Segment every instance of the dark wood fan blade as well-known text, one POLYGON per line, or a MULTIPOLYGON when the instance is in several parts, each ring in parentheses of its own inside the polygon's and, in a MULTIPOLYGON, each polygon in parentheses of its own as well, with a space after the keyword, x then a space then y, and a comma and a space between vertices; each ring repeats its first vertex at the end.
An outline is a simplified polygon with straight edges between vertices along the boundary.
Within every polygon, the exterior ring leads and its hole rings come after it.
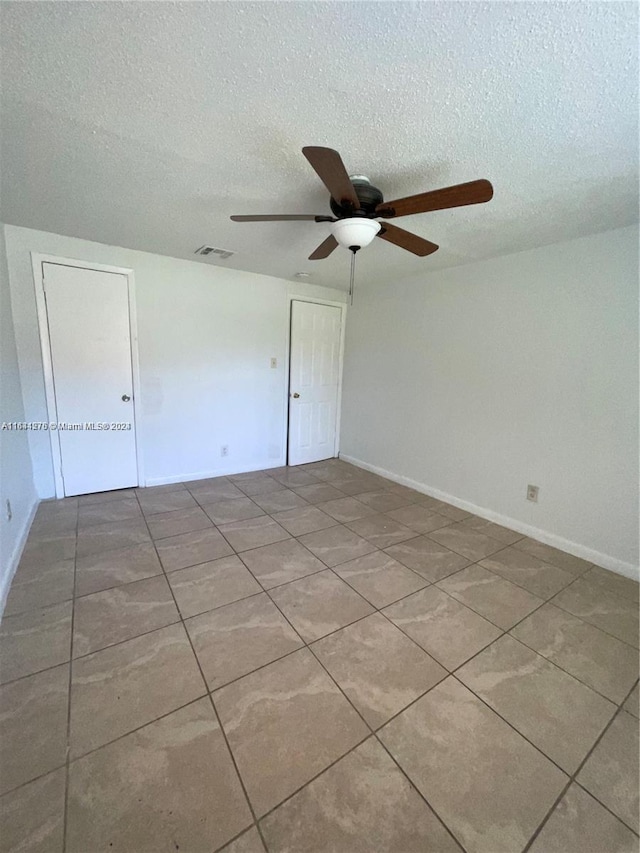
POLYGON ((439 246, 412 233, 398 227, 385 222, 377 236, 402 248, 419 256, 426 256, 438 250, 439 246))
POLYGON ((493 187, 488 180, 482 179, 474 181, 419 194, 396 200, 382 202, 376 209, 376 215, 386 218, 391 218, 413 214, 487 202, 493 197, 493 187))
POLYGON ((338 152, 332 149, 324 147, 303 147, 302 152, 327 188, 334 200, 342 204, 351 205, 356 209, 361 207, 354 187, 349 177, 343 162, 338 152))
POLYGON ((323 241, 309 257, 309 260, 314 260, 323 259, 329 256, 339 245, 333 235, 329 235, 329 237, 323 241))
POLYGON ((239 222, 266 221, 293 221, 297 220, 314 221, 316 220, 316 215, 288 215, 231 215, 231 220, 239 222))

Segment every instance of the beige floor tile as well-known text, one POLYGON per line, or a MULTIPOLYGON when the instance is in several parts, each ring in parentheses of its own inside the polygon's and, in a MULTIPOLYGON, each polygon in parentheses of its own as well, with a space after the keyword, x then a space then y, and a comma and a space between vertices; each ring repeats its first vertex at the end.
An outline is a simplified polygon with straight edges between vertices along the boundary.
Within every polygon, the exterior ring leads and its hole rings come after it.
POLYGON ((186 489, 159 493, 143 491, 138 495, 138 499, 143 512, 147 516, 154 514, 186 509, 191 508, 197 508, 197 503, 186 489))
POLYGON ((335 476, 328 482, 346 496, 358 496, 361 494, 376 491, 381 491, 380 483, 375 477, 350 476, 335 476))
POLYGON ((245 495, 252 497, 266 494, 285 489, 284 485, 268 475, 261 476, 236 482, 238 487, 245 495))
POLYGON ((530 853, 605 853, 638 853, 638 838, 598 802, 573 782, 570 787, 529 849, 530 853))
POLYGON ((77 499, 69 499, 76 500, 76 503, 67 505, 64 500, 60 501, 44 501, 39 504, 30 529, 30 533, 35 535, 57 531, 75 534, 77 525, 78 511, 77 499))
POLYGON ((411 529, 420 534, 425 534, 451 524, 452 520, 440 514, 433 512, 428 508, 417 504, 414 504, 393 510, 387 513, 390 517, 411 529))
POLYGON ((332 572, 327 570, 271 590, 271 596, 277 605, 305 641, 310 642, 334 631, 371 613, 374 608, 332 572))
POLYGON ((640 585, 637 581, 622 575, 604 569, 594 565, 584 576, 590 583, 603 589, 618 595, 627 600, 639 601, 640 585))
POLYGON ((338 525, 326 529, 300 536, 299 540, 328 566, 332 567, 372 552, 377 550, 373 544, 342 525, 338 525))
POLYGON ((452 505, 445 502, 438 502, 436 508, 436 512, 449 518, 456 523, 471 517, 471 513, 458 507, 452 505))
POLYGON ((357 494, 357 500, 373 509, 377 513, 386 513, 409 504, 410 500, 398 493, 379 489, 357 494))
POLYGON ((542 604, 543 600, 497 575, 479 566, 474 565, 438 582, 438 586, 446 592, 487 619, 506 631, 542 604))
POLYGON ((21 566, 16 573, 11 585, 4 612, 5 617, 36 608, 69 600, 73 597, 75 561, 71 559, 58 562, 33 565, 29 567, 21 566))
POLYGON ((639 707, 640 703, 639 686, 637 683, 636 686, 628 697, 623 706, 624 710, 638 718, 640 717, 640 711, 639 707))
MULTIPOLYGON (((175 491, 181 491, 185 490, 185 484, 181 482, 170 483, 146 487, 139 486, 132 490, 137 496, 148 496, 158 494, 162 494, 175 491)), ((87 498, 92 496, 83 496, 87 498)))
POLYGON ((39 518, 36 516, 33 521, 29 532, 29 536, 32 541, 55 539, 61 536, 71 536, 75 535, 78 524, 78 513, 75 509, 72 513, 67 511, 63 513, 56 514, 52 514, 48 517, 44 516, 39 518))
POLYGON ((271 853, 317 853, 324 850, 333 853, 461 853, 461 849, 384 750, 374 738, 369 738, 263 820, 261 826, 271 853))
POLYGON ((0 624, 0 682, 4 683, 63 663, 70 659, 71 641, 72 601, 67 601, 13 616, 5 616, 0 624))
POLYGON ((18 569, 34 569, 43 565, 48 565, 75 558, 76 554, 76 537, 73 533, 53 537, 29 536, 20 560, 18 569))
POLYGON ((156 514, 148 516, 148 526, 153 539, 160 539, 211 527, 213 522, 202 509, 196 506, 185 509, 156 514))
MULTIPOLYGON (((125 499, 130 499, 136 496, 137 493, 145 490, 138 488, 128 488, 80 495, 77 499, 80 507, 85 506, 101 504, 105 504, 125 499)), ((182 488, 181 484, 176 484, 176 488, 182 488)))
POLYGON ((346 525, 349 529, 366 539, 378 548, 387 548, 402 541, 416 537, 416 532, 398 522, 387 515, 380 513, 351 522, 346 525))
POLYGON ((250 596, 262 591, 261 587, 237 556, 233 555, 168 574, 168 578, 182 616, 186 618, 250 596))
MULTIPOLYGON (((71 512, 77 510, 79 503, 90 496, 71 497, 60 499, 51 498, 42 500, 39 505, 36 514, 36 519, 46 515, 61 513, 65 511, 71 512)), ((109 494, 118 496, 119 492, 115 492, 99 493, 104 495, 109 494)))
POLYGON ((461 681, 568 773, 574 773, 616 711, 615 705, 510 636, 503 636, 458 670, 456 674, 461 681))
POLYGON ((424 494, 402 484, 387 480, 385 481, 387 490, 397 494, 413 502, 418 502, 425 498, 424 494))
POLYGON ((567 612, 560 609, 551 604, 547 604, 533 613, 511 631, 513 636, 603 695, 618 704, 622 702, 638 678, 639 670, 638 654, 636 650, 567 612))
POLYGON ((404 565, 418 573, 431 582, 437 581, 465 567, 469 563, 468 559, 454 552, 425 536, 419 536, 385 549, 387 553, 404 565))
POLYGON ((337 687, 308 650, 302 649, 217 691, 214 697, 216 707, 250 799, 258 816, 263 815, 366 737, 368 729, 337 687))
POLYGON ((265 853, 265 848, 256 827, 252 827, 238 838, 222 849, 219 853, 265 853))
POLYGON ((251 550, 242 552, 242 560, 263 587, 267 589, 292 581, 325 569, 325 565, 306 548, 294 539, 290 539, 251 550))
POLYGON ((272 472, 271 476, 279 482, 289 488, 294 488, 318 483, 318 479, 312 475, 296 468, 285 468, 284 470, 280 469, 276 469, 272 472))
POLYGON ((269 514, 289 510, 308 505, 307 501, 305 500, 290 489, 284 488, 279 484, 281 490, 257 495, 253 499, 257 504, 269 514))
POLYGON ((637 833, 639 829, 638 759, 639 751, 639 743, 638 722, 630 715, 621 710, 590 756, 577 777, 577 781, 637 833))
POLYGON ((270 476, 265 469, 261 471, 239 472, 239 473, 227 475, 226 479, 232 482, 240 482, 248 480, 254 480, 270 476))
POLYGON ((378 551, 342 564, 335 567, 334 571, 376 608, 383 607, 424 587, 428 582, 398 562, 384 552, 378 551))
POLYGON ((110 522, 79 530, 77 541, 77 557, 81 558, 95 554, 101 554, 108 550, 125 548, 150 542, 150 537, 146 523, 140 518, 122 522, 110 522))
POLYGON ((62 768, 21 787, 0 799, 0 818, 2 825, 0 836, 0 853, 63 853, 63 839, 65 800, 65 770, 62 768))
POLYGON ((506 545, 511 545, 523 538, 522 534, 500 525, 491 522, 478 516, 470 515, 460 523, 460 527, 474 530, 485 534, 504 543, 506 545))
POLYGON ((496 853, 500 851, 521 851, 565 785, 567 777, 546 758, 453 677, 449 677, 384 727, 380 734, 381 739, 433 808, 469 853, 496 853))
POLYGON ((186 620, 185 624, 210 690, 214 690, 301 647, 302 641, 287 621, 265 593, 262 593, 186 620))
POLYGON ((152 543, 148 543, 121 549, 116 549, 78 559, 76 566, 76 595, 83 595, 161 574, 162 570, 155 548, 152 543))
POLYGON ((336 525, 337 521, 314 506, 309 506, 301 508, 273 514, 273 518, 293 536, 301 536, 305 534, 325 529, 336 525))
POLYGON ((356 520, 375 513, 377 511, 370 507, 351 497, 344 497, 318 504, 318 508, 329 515, 337 521, 343 523, 356 520))
POLYGON ((204 508, 210 519, 217 525, 222 525, 238 521, 254 518, 265 515, 265 513, 254 501, 247 497, 237 498, 237 499, 221 501, 210 505, 205 505, 204 508))
POLYGON ((345 497, 345 493, 339 490, 333 486, 327 483, 320 483, 306 486, 296 487, 294 490, 297 494, 311 504, 315 505, 338 499, 345 497))
POLYGON ((525 551, 545 561, 578 575, 590 568, 592 564, 586 561, 533 539, 526 537, 520 540, 517 544, 517 548, 525 551))
POLYGON ((244 498, 245 494, 229 480, 219 481, 206 480, 193 482, 188 484, 189 489, 199 504, 203 506, 212 505, 219 502, 244 498))
POLYGON ((410 639, 379 613, 375 613, 313 644, 313 651, 369 725, 376 729, 432 687, 448 673, 443 668, 410 639))
POLYGON ((429 533, 429 537, 455 552, 473 561, 479 560, 504 548, 504 543, 479 531, 462 527, 459 522, 429 533))
POLYGON ((179 620, 179 614, 165 576, 157 576, 78 598, 75 603, 74 624, 73 655, 78 657, 160 628, 179 620))
POLYGON ((543 599, 548 599, 575 580, 575 575, 567 571, 551 565, 530 554, 512 547, 508 547, 480 561, 480 565, 494 572, 543 599))
POLYGON ((66 759, 69 664, 64 664, 0 687, 0 794, 64 765, 66 759))
POLYGON ((121 736, 203 695, 206 689, 183 625, 176 624, 74 660, 72 673, 70 746, 72 759, 121 736))
POLYGON ((637 604, 632 600, 623 598, 584 577, 580 577, 573 584, 556 595, 553 599, 553 604, 573 614, 638 649, 639 643, 639 617, 637 604))
POLYGON ((138 501, 135 497, 103 503, 93 504, 80 506, 78 516, 78 527, 81 529, 103 523, 124 521, 132 519, 141 519, 142 515, 138 501))
POLYGON ((246 494, 231 482, 224 486, 213 486, 196 490, 192 490, 192 495, 199 505, 207 511, 221 503, 225 503, 232 500, 242 500, 247 498, 246 494))
POLYGON ((222 486, 232 484, 232 477, 223 475, 207 478, 198 478, 186 481, 182 484, 192 492, 217 486, 222 486))
POLYGON ((430 586, 384 609, 384 614, 448 670, 454 670, 502 634, 500 629, 434 586, 430 586))
POLYGON ((158 554, 164 568, 167 572, 200 564, 230 555, 234 552, 229 544, 217 529, 208 528, 158 540, 156 544, 158 554))
POLYGON ((347 463, 344 463, 337 459, 329 459, 313 463, 308 463, 300 466, 296 469, 312 474, 315 477, 321 480, 325 480, 329 478, 339 478, 352 476, 356 476, 360 474, 364 476, 366 472, 355 468, 347 463))
POLYGON ((251 823, 252 818, 223 736, 208 699, 202 699, 70 764, 67 851, 73 853, 113 849, 127 853, 155 853, 162 851, 213 851, 251 823))
POLYGON ((221 525, 220 530, 236 551, 244 551, 281 541, 289 538, 288 532, 275 521, 267 516, 221 525))

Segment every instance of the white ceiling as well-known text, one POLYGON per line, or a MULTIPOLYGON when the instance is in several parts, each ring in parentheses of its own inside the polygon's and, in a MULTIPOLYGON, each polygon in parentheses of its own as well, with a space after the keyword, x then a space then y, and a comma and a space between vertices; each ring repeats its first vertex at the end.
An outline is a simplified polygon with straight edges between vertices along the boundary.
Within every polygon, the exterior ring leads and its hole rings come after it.
POLYGON ((520 250, 633 223, 638 214, 638 5, 632 2, 300 2, 1 2, 3 110, 2 221, 189 259, 206 242, 238 253, 223 265, 287 278, 306 270, 318 284, 347 286, 349 255, 341 248, 325 261, 309 262, 305 258, 325 238, 328 226, 314 223, 238 224, 229 221, 230 213, 328 213, 328 195, 300 152, 303 145, 326 145, 339 149, 349 172, 367 174, 388 199, 477 178, 490 178, 496 191, 490 204, 407 217, 396 222, 441 245, 440 251, 422 260, 378 239, 359 256, 359 278, 387 280, 520 250))

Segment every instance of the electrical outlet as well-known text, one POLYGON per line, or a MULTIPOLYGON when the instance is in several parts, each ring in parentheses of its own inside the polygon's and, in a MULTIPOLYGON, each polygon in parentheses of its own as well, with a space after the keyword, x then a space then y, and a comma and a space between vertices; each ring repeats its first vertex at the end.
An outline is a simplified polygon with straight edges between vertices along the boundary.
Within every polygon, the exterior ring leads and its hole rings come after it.
POLYGON ((7 499, 6 502, 6 511, 7 521, 11 522, 12 516, 12 511, 11 504, 9 499, 7 499))
POLYGON ((539 487, 534 485, 529 484, 527 487, 526 500, 534 502, 538 502, 539 487))
POLYGON ((270 367, 273 369, 277 368, 277 358, 273 357, 272 357, 270 361, 270 367))
POLYGON ((223 457, 227 457, 229 454, 229 449, 228 445, 223 445, 222 447, 221 445, 220 455, 223 457))

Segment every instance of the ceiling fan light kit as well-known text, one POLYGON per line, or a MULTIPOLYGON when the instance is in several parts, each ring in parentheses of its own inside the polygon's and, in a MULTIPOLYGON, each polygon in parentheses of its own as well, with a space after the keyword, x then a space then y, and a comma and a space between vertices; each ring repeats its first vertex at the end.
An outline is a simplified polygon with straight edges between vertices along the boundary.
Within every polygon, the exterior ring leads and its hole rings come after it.
POLYGON ((356 248, 360 249, 369 245, 381 229, 381 225, 378 221, 361 217, 351 217, 338 220, 330 225, 330 229, 338 244, 348 249, 356 248))
POLYGON ((371 243, 376 236, 422 258, 438 250, 438 245, 392 224, 377 222, 378 217, 385 220, 407 215, 487 202, 493 197, 493 187, 488 180, 483 179, 422 193, 391 201, 385 202, 381 191, 362 175, 349 176, 338 152, 327 147, 304 147, 302 152, 330 193, 330 207, 335 217, 307 214, 246 215, 230 217, 235 221, 310 221, 330 223, 331 233, 309 257, 310 261, 328 257, 340 245, 352 251, 352 261, 350 293, 353 297, 353 279, 355 252, 371 243))

